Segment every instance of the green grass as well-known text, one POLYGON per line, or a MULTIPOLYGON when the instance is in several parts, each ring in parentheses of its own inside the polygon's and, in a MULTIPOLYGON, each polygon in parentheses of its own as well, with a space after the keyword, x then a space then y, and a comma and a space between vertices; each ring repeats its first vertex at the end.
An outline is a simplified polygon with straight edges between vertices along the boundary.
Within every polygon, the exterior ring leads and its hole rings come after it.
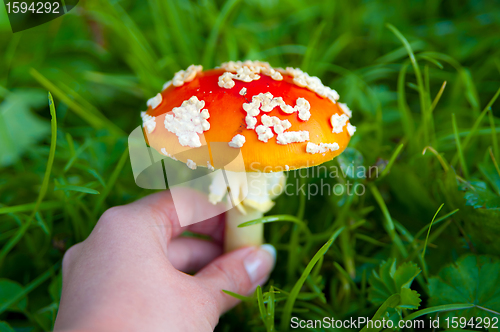
MULTIPOLYGON (((176 0, 122 1, 83 0, 71 13, 42 26, 12 35, 2 5, 0 9, 0 318, 18 331, 50 331, 60 298, 61 272, 60 263, 65 250, 88 236, 100 215, 111 206, 125 204, 153 192, 136 186, 128 159, 127 135, 140 124, 139 112, 146 108, 145 101, 156 94, 173 74, 193 63, 210 68, 229 60, 260 59, 277 66, 300 66, 336 90, 354 112, 352 122, 358 128, 349 145, 351 149, 327 165, 347 165, 378 166, 378 178, 359 178, 350 174, 334 179, 319 175, 300 180, 305 184, 358 182, 366 187, 365 195, 281 196, 268 216, 255 222, 266 222, 266 239, 278 248, 278 262, 269 282, 252 297, 239 297, 244 303, 221 318, 217 331, 285 331, 292 316, 308 319, 392 316, 407 319, 455 310, 455 317, 473 307, 486 314, 495 314, 500 308, 456 301, 445 304, 435 300, 448 298, 432 285, 441 268, 468 254, 500 258, 500 189, 499 152, 500 112, 500 7, 493 1, 359 1, 279 0, 180 1, 176 0), (389 294, 382 304, 372 299, 376 288, 372 276, 382 262, 415 263, 422 271, 411 286, 422 298, 419 309, 409 309, 405 292, 389 294), (47 90, 54 96, 54 102, 47 102, 47 90)), ((297 172, 289 172, 289 182, 299 179, 297 172)))

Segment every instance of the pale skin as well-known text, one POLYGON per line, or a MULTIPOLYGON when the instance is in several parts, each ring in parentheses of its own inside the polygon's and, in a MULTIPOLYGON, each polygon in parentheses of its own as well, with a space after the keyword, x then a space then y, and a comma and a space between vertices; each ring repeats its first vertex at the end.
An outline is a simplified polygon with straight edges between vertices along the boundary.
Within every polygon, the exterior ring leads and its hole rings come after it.
MULTIPOLYGON (((250 295, 257 286, 266 282, 275 263, 275 250, 268 245, 261 247, 247 247, 222 255, 223 247, 224 213, 214 218, 184 228, 180 226, 169 191, 151 195, 130 204, 109 209, 103 214, 89 237, 84 241, 70 248, 65 255, 63 262, 63 285, 62 296, 54 331, 212 331, 217 325, 220 315, 237 305, 239 301, 221 291, 226 290, 244 295, 250 295), (212 241, 179 236, 185 230, 210 236, 212 241), (193 276, 186 273, 197 271, 193 276)), ((186 189, 177 208, 190 212, 194 221, 208 211, 221 208, 208 203, 207 197, 186 189)))

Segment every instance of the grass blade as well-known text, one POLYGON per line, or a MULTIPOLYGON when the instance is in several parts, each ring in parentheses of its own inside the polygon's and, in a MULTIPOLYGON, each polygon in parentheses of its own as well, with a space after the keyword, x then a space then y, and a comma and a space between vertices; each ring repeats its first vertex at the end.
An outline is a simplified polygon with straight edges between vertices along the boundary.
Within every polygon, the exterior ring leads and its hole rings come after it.
POLYGON ((494 116, 492 111, 490 107, 489 112, 489 118, 491 130, 492 138, 493 150, 495 158, 500 158, 499 151, 498 138, 496 132, 494 116))
POLYGON ((401 239, 395 230, 395 227, 393 221, 386 205, 380 193, 375 185, 371 184, 370 187, 372 193, 374 197, 382 211, 385 217, 384 227, 386 230, 392 241, 398 248, 403 256, 403 257, 407 257, 408 253, 401 240, 401 239))
POLYGON ((87 187, 72 185, 57 185, 56 187, 55 185, 54 191, 59 190, 68 191, 72 191, 85 193, 92 194, 100 194, 98 191, 87 187))
POLYGON ((88 140, 77 149, 72 156, 68 161, 64 167, 63 170, 64 174, 65 173, 71 168, 73 164, 77 159, 80 155, 84 151, 90 146, 92 142, 91 140, 88 140))
POLYGON ((319 40, 326 25, 326 21, 322 21, 316 29, 312 35, 312 36, 309 42, 306 53, 303 58, 302 64, 301 66, 302 70, 307 72, 310 68, 309 66, 313 59, 313 56, 317 54, 316 50, 317 50, 316 44, 317 45, 319 40))
POLYGON ((403 64, 399 73, 398 78, 397 92, 398 96, 398 107, 402 121, 403 126, 407 139, 410 140, 414 133, 414 121, 410 110, 406 100, 405 85, 406 72, 409 64, 407 63, 403 64))
POLYGON ((446 173, 449 169, 449 167, 446 161, 435 149, 430 146, 427 146, 427 148, 426 146, 422 152, 422 155, 425 155, 426 151, 429 150, 434 154, 442 166, 446 173))
POLYGON ((440 99, 443 93, 447 83, 447 81, 444 81, 441 87, 431 105, 430 109, 430 113, 432 114, 440 99))
POLYGON ((352 287, 356 292, 359 292, 359 289, 353 279, 349 274, 341 265, 336 262, 334 262, 333 265, 352 287))
POLYGON ((455 138, 456 145, 457 151, 460 161, 463 173, 464 173, 464 176, 467 180, 468 176, 468 169, 463 155, 461 143, 458 135, 458 131, 456 123, 455 115, 453 112, 452 117, 452 122, 455 138))
MULTIPOLYGON (((380 319, 389 308, 395 308, 400 302, 400 295, 398 294, 394 294, 388 298, 379 308, 374 315, 371 320, 376 321, 380 319)), ((377 332, 381 330, 382 326, 379 328, 369 328, 367 323, 367 325, 360 331, 363 332, 368 331, 373 332, 377 332)))
POLYGON ((275 313, 275 291, 273 286, 271 285, 268 293, 267 310, 267 317, 269 324, 269 331, 275 331, 274 321, 275 313))
POLYGON ((210 67, 214 60, 214 55, 218 37, 219 37, 219 33, 221 28, 225 22, 230 13, 236 6, 241 0, 230 0, 225 3, 220 12, 214 25, 213 26, 208 39, 202 62, 204 67, 210 67))
MULTIPOLYGON (((467 135, 464 141, 462 146, 464 150, 468 147, 468 145, 475 134, 484 117, 494 103, 500 95, 500 87, 496 92, 495 94, 483 110, 479 116, 474 123, 473 126, 470 131, 467 135)), ((456 162, 460 159, 459 151, 457 151, 457 152, 453 158, 451 164, 456 166, 456 162)))
POLYGON ((433 58, 425 55, 419 54, 417 57, 425 60, 429 62, 434 64, 434 65, 440 69, 441 69, 445 68, 443 66, 440 62, 433 58))
POLYGON ((404 146, 404 144, 400 144, 393 153, 387 165, 381 173, 378 179, 380 179, 379 180, 383 178, 389 173, 391 168, 401 151, 404 146))
MULTIPOLYGON (((478 129, 475 134, 476 136, 483 135, 491 135, 494 131, 495 133, 500 131, 500 127, 494 127, 492 131, 492 128, 486 128, 478 129)), ((455 138, 454 132, 450 134, 444 135, 439 138, 439 142, 440 141, 454 140, 455 138)), ((459 131, 459 137, 465 137, 472 131, 468 130, 461 130, 463 131, 459 131)))
POLYGON ((425 254, 428 241, 432 225, 433 225, 434 221, 436 218, 438 214, 444 205, 444 202, 438 209, 435 214, 428 228, 428 230, 426 238, 424 245, 424 248, 422 254, 422 260, 425 260, 425 254))
POLYGON ((304 271, 299 279, 295 284, 290 293, 285 304, 283 311, 281 323, 281 329, 284 331, 287 327, 290 320, 294 304, 297 297, 305 281, 315 265, 323 255, 327 252, 331 245, 342 231, 344 230, 344 227, 340 227, 331 237, 318 251, 313 257, 306 267, 304 271))
POLYGON ((267 322, 267 316, 266 309, 264 305, 262 290, 261 286, 259 285, 256 290, 257 294, 257 298, 258 306, 261 318, 263 322, 266 327, 266 330, 269 331, 269 328, 267 322))
POLYGON ((125 136, 124 132, 112 122, 108 119, 103 116, 105 115, 98 116, 92 112, 89 112, 67 96, 64 92, 51 82, 35 69, 31 67, 30 73, 42 86, 51 91, 63 102, 72 110, 79 116, 88 123, 95 129, 100 129, 107 128, 109 131, 118 136, 125 136))
POLYGON ((466 90, 465 96, 469 103, 472 107, 475 115, 479 113, 479 99, 477 90, 471 78, 470 72, 466 68, 462 67, 458 61, 448 55, 436 52, 423 52, 418 55, 440 60, 446 62, 455 68, 462 81, 465 86, 466 90))
POLYGON ((5 214, 12 213, 16 213, 29 211, 35 209, 38 205, 37 211, 47 210, 54 209, 58 208, 62 206, 62 203, 58 201, 46 201, 48 202, 43 202, 39 204, 35 203, 21 204, 21 205, 1 207, 0 210, 0 215, 5 214))
POLYGON ((427 106, 426 95, 423 78, 418 63, 411 46, 405 37, 401 33, 397 28, 390 24, 385 24, 394 34, 401 42, 404 46, 409 56, 412 66, 414 70, 417 82, 420 99, 420 104, 422 115, 422 123, 424 134, 424 143, 427 145, 429 142, 430 135, 430 131, 433 126, 432 121, 432 117, 430 117, 428 113, 429 107, 427 106))
POLYGON ((24 297, 30 292, 44 282, 50 277, 54 275, 54 271, 58 269, 61 263, 57 263, 43 274, 39 276, 23 288, 23 292, 21 292, 14 297, 13 297, 8 301, 5 302, 0 305, 0 313, 4 312, 8 308, 13 304, 14 304, 20 300, 24 297))
POLYGON ((163 2, 165 9, 165 13, 168 18, 168 20, 171 24, 171 34, 182 54, 182 58, 185 58, 188 63, 193 63, 192 53, 192 49, 190 47, 189 42, 192 38, 190 39, 185 27, 181 23, 186 20, 182 20, 177 7, 176 1, 168 0, 163 2))
POLYGON ((153 20, 155 28, 157 44, 161 51, 164 55, 173 53, 172 46, 169 39, 169 32, 168 28, 164 19, 162 8, 160 0, 149 0, 149 5, 151 9, 151 13, 153 20))
POLYGON ((23 226, 19 230, 14 237, 12 237, 2 249, 0 253, 0 265, 2 264, 4 259, 8 253, 19 241, 29 227, 43 200, 46 194, 54 160, 57 141, 57 121, 55 107, 52 95, 49 91, 48 96, 51 119, 51 141, 48 160, 42 184, 33 210, 30 216, 23 226))
POLYGON ((289 221, 297 224, 302 227, 306 227, 305 223, 300 219, 292 215, 274 215, 272 216, 267 216, 257 219, 242 223, 237 226, 240 227, 245 227, 257 224, 274 222, 285 221, 289 221))
POLYGON ((225 293, 239 300, 244 301, 249 301, 254 300, 252 299, 254 298, 245 296, 226 290, 221 290, 225 293))
MULTIPOLYGON (((287 278, 287 282, 291 283, 293 278, 295 278, 295 272, 297 269, 299 251, 298 248, 300 247, 299 242, 299 236, 300 232, 299 226, 295 224, 292 226, 290 238, 288 246, 287 278)), ((306 226, 301 228, 306 229, 306 226)))
POLYGON ((493 152, 490 146, 489 151, 489 153, 492 160, 495 168, 499 176, 500 176, 500 169, 493 152))
POLYGON ((99 210, 104 202, 104 201, 111 191, 126 162, 128 159, 128 155, 129 151, 128 148, 126 148, 119 160, 116 166, 116 167, 110 177, 107 184, 99 198, 95 206, 93 212, 95 216, 99 210))
MULTIPOLYGON (((451 212, 438 219, 432 223, 432 225, 436 225, 437 224, 445 220, 453 215, 459 211, 459 209, 456 209, 451 212)), ((418 233, 415 235, 414 240, 418 239, 425 231, 427 229, 431 226, 431 224, 430 222, 429 224, 428 224, 420 229, 418 233)))
POLYGON ((474 304, 464 303, 466 304, 453 304, 441 305, 432 307, 417 311, 405 317, 404 321, 412 320, 421 316, 432 313, 439 312, 458 310, 462 310, 471 308, 475 306, 474 304))

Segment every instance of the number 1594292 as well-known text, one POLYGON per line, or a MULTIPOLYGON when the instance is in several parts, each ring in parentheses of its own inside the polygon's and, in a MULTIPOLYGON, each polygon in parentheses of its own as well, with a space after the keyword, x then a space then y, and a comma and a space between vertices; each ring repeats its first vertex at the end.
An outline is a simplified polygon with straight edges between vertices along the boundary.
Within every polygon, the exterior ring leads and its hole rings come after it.
POLYGON ((59 14, 59 10, 60 4, 57 2, 34 2, 30 3, 24 2, 6 2, 7 14, 27 13, 29 12, 35 14, 59 14))
POLYGON ((486 329, 493 328, 498 328, 499 321, 499 317, 488 318, 490 317, 472 317, 468 321, 466 317, 446 317, 446 323, 447 329, 451 328, 453 329, 462 328, 460 329, 469 328, 479 329, 486 328, 486 329))

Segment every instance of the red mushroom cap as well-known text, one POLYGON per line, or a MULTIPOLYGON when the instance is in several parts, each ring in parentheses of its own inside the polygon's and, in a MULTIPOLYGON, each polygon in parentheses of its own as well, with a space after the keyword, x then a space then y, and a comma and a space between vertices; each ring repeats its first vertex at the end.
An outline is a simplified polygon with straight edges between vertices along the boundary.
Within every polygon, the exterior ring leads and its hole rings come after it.
POLYGON ((334 158, 346 148, 355 129, 349 122, 350 112, 346 105, 336 102, 338 96, 335 91, 323 86, 320 80, 293 68, 273 70, 268 64, 260 62, 231 62, 217 69, 201 71, 201 67, 191 66, 188 70, 179 72, 174 79, 173 84, 168 84, 163 92, 148 102, 149 109, 143 115, 145 133, 149 145, 161 153, 177 158, 193 168, 197 165, 222 167, 241 151, 246 171, 274 172, 318 165, 334 158), (222 145, 227 149, 213 149, 215 144, 222 145))

